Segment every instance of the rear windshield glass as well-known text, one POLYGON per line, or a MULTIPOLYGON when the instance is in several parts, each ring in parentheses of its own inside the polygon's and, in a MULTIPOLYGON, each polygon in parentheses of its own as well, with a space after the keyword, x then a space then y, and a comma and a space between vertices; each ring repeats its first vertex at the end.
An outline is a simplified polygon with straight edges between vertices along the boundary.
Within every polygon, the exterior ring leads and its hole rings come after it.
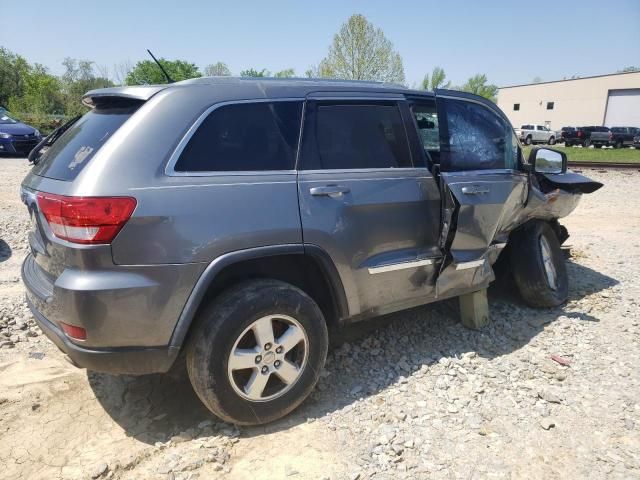
POLYGON ((63 134, 43 155, 40 161, 33 168, 34 174, 58 180, 73 181, 100 148, 135 111, 140 106, 138 105, 122 108, 96 108, 82 117, 63 134))

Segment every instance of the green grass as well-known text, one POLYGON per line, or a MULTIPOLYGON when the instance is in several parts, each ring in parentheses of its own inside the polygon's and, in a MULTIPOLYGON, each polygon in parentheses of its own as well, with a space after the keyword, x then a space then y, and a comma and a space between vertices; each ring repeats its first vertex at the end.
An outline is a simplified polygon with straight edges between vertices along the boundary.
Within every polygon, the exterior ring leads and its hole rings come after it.
MULTIPOLYGON (((569 162, 573 161, 588 162, 604 162, 627 163, 640 163, 640 149, 625 148, 621 149, 604 148, 598 149, 593 148, 571 147, 566 147, 562 144, 557 144, 553 146, 548 146, 548 148, 557 149, 566 153, 569 162)), ((524 147, 525 158, 528 157, 531 147, 524 147)))

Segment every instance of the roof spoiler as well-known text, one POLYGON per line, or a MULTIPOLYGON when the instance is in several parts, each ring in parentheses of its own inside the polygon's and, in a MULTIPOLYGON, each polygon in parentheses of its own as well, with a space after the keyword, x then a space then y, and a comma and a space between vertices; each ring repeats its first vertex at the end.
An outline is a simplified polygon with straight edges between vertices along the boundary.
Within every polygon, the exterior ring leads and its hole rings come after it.
POLYGON ((99 104, 106 103, 111 101, 126 100, 143 103, 150 99, 154 95, 167 87, 169 85, 150 85, 146 86, 130 86, 106 88, 93 90, 86 93, 82 98, 83 104, 91 108, 95 108, 99 104))

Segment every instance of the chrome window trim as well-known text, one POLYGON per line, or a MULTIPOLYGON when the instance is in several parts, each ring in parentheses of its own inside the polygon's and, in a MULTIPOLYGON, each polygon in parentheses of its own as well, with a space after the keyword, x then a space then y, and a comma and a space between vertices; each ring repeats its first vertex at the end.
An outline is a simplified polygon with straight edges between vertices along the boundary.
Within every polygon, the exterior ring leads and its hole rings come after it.
MULTIPOLYGON (((204 111, 189 128, 176 147, 168 161, 164 170, 164 175, 172 177, 209 177, 214 176, 245 175, 284 174, 296 173, 295 167, 291 170, 270 170, 248 171, 218 171, 214 170, 210 171, 176 171, 175 166, 184 149, 194 134, 207 117, 214 111, 224 106, 241 104, 262 103, 291 102, 298 102, 302 103, 302 114, 304 114, 304 109, 305 97, 284 97, 280 98, 261 98, 224 101, 213 104, 204 111)), ((296 162, 298 153, 300 137, 299 135, 296 153, 296 162)))
POLYGON ((440 172, 444 176, 449 176, 480 175, 493 175, 518 174, 526 176, 526 172, 520 170, 508 168, 502 169, 488 169, 468 170, 452 171, 440 172))
POLYGON ((480 267, 480 266, 484 265, 485 261, 485 259, 481 259, 477 260, 458 263, 456 266, 456 270, 462 270, 480 267))
POLYGON ((325 169, 303 170, 299 170, 300 174, 319 174, 330 173, 334 174, 337 173, 377 173, 400 172, 400 173, 407 172, 414 172, 422 174, 426 173, 430 173, 426 168, 418 167, 403 167, 401 168, 366 168, 350 169, 346 168, 342 169, 325 169))
POLYGON ((326 101, 385 101, 389 102, 406 101, 406 97, 402 94, 390 94, 388 95, 377 93, 370 96, 360 93, 354 95, 353 92, 345 92, 344 96, 337 95, 335 92, 326 96, 314 94, 308 94, 305 99, 319 102, 326 101))
POLYGON ((411 268, 416 268, 421 266, 432 265, 438 258, 431 258, 429 259, 423 259, 379 266, 373 267, 368 267, 368 273, 372 275, 376 274, 383 273, 411 268))

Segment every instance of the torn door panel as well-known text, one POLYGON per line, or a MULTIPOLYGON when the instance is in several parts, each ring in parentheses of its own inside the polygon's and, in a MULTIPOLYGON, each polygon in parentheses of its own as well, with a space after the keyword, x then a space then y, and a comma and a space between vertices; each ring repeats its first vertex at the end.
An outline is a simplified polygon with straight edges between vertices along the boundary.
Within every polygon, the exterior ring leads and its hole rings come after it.
POLYGON ((448 297, 473 288, 485 288, 494 278, 491 264, 496 260, 500 250, 505 246, 509 231, 517 225, 526 201, 527 181, 525 176, 518 176, 487 173, 479 180, 473 180, 461 173, 442 173, 442 189, 447 193, 444 197, 455 206, 445 204, 442 210, 444 215, 451 215, 451 218, 444 218, 443 225, 450 225, 444 250, 447 254, 436 283, 437 297, 448 297))

